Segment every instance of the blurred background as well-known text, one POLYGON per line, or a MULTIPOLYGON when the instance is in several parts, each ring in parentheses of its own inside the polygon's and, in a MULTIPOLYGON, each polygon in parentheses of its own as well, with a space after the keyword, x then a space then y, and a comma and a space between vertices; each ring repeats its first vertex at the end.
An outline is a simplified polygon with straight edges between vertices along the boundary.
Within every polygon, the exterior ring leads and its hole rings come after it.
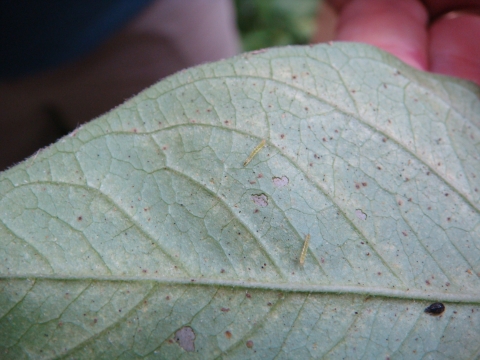
POLYGON ((315 23, 317 11, 320 4, 319 0, 235 0, 238 28, 240 32, 243 51, 250 51, 274 46, 299 45, 310 43, 317 27, 315 23))
POLYGON ((180 70, 204 63, 231 57, 242 52, 277 46, 299 45, 330 40, 331 35, 318 25, 328 23, 335 15, 325 13, 322 0, 140 0, 85 0, 81 2, 54 1, 46 3, 33 0, 0 2, 0 126, 0 171, 12 166, 69 133, 79 126, 105 113, 159 80, 180 70))

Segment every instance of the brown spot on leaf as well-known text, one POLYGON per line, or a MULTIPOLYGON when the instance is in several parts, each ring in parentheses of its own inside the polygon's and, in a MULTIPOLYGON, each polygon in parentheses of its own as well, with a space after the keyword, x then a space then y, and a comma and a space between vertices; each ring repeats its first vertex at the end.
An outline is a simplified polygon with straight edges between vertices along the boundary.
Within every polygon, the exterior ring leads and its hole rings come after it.
POLYGON ((229 312, 230 310, 231 309, 227 308, 222 307, 221 310, 223 312, 229 312))
POLYGON ((253 348, 254 344, 253 341, 249 340, 246 342, 247 349, 248 348, 253 348))
POLYGON ((225 330, 225 336, 228 340, 229 339, 232 337, 232 333, 231 332, 227 330, 226 332, 225 330))

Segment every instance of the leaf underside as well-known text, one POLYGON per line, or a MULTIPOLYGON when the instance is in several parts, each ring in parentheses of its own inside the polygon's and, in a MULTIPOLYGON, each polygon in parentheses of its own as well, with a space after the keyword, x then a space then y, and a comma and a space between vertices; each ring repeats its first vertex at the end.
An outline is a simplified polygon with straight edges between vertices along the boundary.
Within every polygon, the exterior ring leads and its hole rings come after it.
POLYGON ((415 71, 386 53, 365 45, 343 43, 310 47, 288 47, 244 54, 235 58, 190 69, 163 80, 107 114, 82 127, 0 176, 0 357, 5 359, 40 358, 296 358, 424 358, 431 359, 480 357, 480 89, 467 82, 415 71), (423 309, 440 300, 447 309, 439 316, 430 316, 423 309), (311 236, 303 267, 298 263, 306 235, 311 236))

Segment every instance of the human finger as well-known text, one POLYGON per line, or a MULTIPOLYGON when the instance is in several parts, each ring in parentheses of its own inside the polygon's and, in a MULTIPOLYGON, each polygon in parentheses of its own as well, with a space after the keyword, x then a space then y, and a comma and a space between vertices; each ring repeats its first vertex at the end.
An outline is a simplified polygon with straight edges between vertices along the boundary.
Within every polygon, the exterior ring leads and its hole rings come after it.
POLYGON ((430 71, 447 75, 455 76, 468 79, 480 84, 480 16, 472 14, 458 14, 452 13, 436 21, 431 27, 429 31, 430 35, 429 47, 430 67, 430 71))
POLYGON ((337 32, 335 40, 363 42, 376 46, 398 57, 405 62, 419 69, 428 70, 428 34, 427 30, 428 14, 422 3, 416 0, 389 1, 381 0, 353 0, 342 5, 337 27, 337 32))

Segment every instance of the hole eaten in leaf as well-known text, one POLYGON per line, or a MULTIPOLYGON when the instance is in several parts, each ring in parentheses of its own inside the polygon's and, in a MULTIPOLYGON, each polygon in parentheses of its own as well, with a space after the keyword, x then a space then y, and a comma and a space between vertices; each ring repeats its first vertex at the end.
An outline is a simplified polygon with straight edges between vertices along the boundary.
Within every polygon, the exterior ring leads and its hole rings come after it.
POLYGON ((273 177, 272 179, 274 186, 280 188, 286 186, 289 182, 289 181, 288 177, 284 176, 280 177, 273 177))
POLYGON ((264 194, 255 194, 251 196, 251 200, 257 205, 261 207, 265 207, 268 206, 268 197, 264 194))
POLYGON ((367 214, 365 213, 360 209, 356 209, 355 212, 356 217, 361 220, 366 220, 367 218, 367 214))
POLYGON ((181 347, 187 352, 191 352, 195 351, 195 346, 194 342, 195 338, 195 333, 191 327, 183 327, 175 333, 175 340, 179 345, 181 347))

